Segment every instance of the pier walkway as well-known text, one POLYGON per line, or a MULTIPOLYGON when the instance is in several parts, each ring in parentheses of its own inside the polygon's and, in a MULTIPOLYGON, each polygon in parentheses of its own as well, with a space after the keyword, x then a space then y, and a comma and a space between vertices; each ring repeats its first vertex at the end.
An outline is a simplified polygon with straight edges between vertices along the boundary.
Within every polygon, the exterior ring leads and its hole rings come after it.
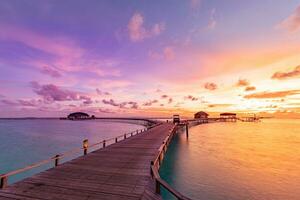
POLYGON ((159 149, 175 126, 170 123, 163 123, 144 132, 108 146, 82 156, 30 177, 6 187, 0 190, 0 199, 21 199, 30 200, 34 199, 45 200, 71 200, 103 200, 140 200, 161 199, 161 196, 155 193, 155 181, 151 178, 150 169, 150 163, 157 158, 159 149))

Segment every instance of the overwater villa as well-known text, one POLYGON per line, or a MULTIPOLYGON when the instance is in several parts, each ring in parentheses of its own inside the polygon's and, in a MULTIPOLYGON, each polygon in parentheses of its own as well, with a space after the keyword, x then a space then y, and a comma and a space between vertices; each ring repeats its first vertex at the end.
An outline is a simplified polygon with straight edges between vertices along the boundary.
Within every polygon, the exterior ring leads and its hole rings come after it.
POLYGON ((220 121, 229 122, 236 122, 237 118, 236 115, 238 114, 234 113, 230 113, 226 112, 227 113, 221 113, 220 116, 220 121))
POLYGON ((207 119, 209 115, 210 114, 208 114, 205 112, 201 111, 194 114, 194 119, 207 119))
POLYGON ((76 112, 72 113, 67 116, 67 119, 72 120, 80 120, 91 119, 91 118, 87 113, 81 112, 76 112))

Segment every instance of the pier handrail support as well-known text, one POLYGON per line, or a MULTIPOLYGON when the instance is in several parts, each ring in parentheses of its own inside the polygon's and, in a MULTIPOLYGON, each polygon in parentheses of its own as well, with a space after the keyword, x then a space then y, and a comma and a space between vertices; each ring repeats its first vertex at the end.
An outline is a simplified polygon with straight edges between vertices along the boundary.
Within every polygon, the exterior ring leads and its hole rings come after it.
POLYGON ((170 130, 168 135, 158 150, 158 154, 156 158, 152 161, 151 162, 150 171, 151 175, 155 182, 155 192, 158 194, 160 194, 160 189, 161 185, 163 187, 174 196, 179 200, 193 200, 185 196, 179 192, 170 185, 160 177, 158 170, 159 170, 162 160, 169 144, 172 138, 176 131, 177 126, 174 126, 173 129, 170 130))
MULTIPOLYGON (((8 178, 11 176, 36 168, 54 161, 54 167, 57 167, 59 164, 59 160, 68 156, 84 151, 84 155, 88 154, 88 149, 91 148, 103 145, 102 148, 108 147, 107 142, 116 140, 117 142, 117 138, 123 138, 124 141, 124 134, 121 135, 98 142, 89 145, 85 139, 83 143, 82 147, 73 149, 68 151, 61 154, 58 154, 52 157, 27 166, 22 168, 18 169, 2 174, 0 174, 0 189, 1 189, 5 188, 8 184, 8 178), (85 143, 86 145, 83 144, 85 143)), ((128 138, 134 136, 152 128, 153 128, 161 124, 161 122, 157 122, 157 123, 150 126, 145 129, 144 128, 139 130, 128 133, 125 134, 127 139, 128 138), (129 137, 126 136, 128 135, 129 137)), ((113 144, 115 143, 110 143, 113 144)))

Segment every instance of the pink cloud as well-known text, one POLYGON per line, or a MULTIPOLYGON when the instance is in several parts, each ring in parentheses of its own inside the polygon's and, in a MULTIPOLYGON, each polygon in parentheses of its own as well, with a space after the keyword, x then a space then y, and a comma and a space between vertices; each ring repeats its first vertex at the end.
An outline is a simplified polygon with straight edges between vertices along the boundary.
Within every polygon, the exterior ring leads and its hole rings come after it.
POLYGON ((165 94, 160 97, 163 99, 165 99, 169 97, 169 96, 165 94))
POLYGON ((211 30, 215 29, 216 25, 217 25, 216 16, 216 9, 212 9, 210 13, 210 17, 209 22, 206 28, 209 30, 211 30))
POLYGON ((71 55, 77 57, 81 56, 83 52, 83 49, 82 49, 77 46, 70 40, 66 38, 58 37, 54 38, 47 37, 36 33, 30 30, 23 28, 19 27, 15 27, 7 24, 1 24, 2 28, 0 30, 0 39, 17 41, 22 43, 30 47, 49 53, 53 55, 69 56, 71 55))
POLYGON ((284 79, 293 78, 300 76, 300 65, 296 67, 295 68, 295 69, 289 72, 278 72, 274 73, 272 77, 270 78, 274 79, 278 79, 280 80, 284 79))
POLYGON ((300 6, 298 6, 294 12, 287 18, 279 24, 277 26, 278 28, 282 28, 288 30, 290 32, 296 32, 300 30, 300 6))
POLYGON ((191 95, 187 95, 189 96, 184 97, 184 99, 191 100, 192 101, 196 101, 200 99, 191 95))
POLYGON ((205 83, 204 86, 205 89, 209 90, 213 91, 211 90, 216 90, 217 89, 217 85, 215 83, 209 82, 207 83, 205 83))
POLYGON ((112 110, 107 108, 99 108, 98 111, 102 113, 116 113, 112 110))
POLYGON ((165 47, 163 51, 164 54, 164 58, 169 61, 172 60, 174 60, 175 56, 175 55, 174 51, 172 47, 165 47))
POLYGON ((152 28, 148 30, 144 27, 144 18, 141 13, 136 12, 131 18, 129 22, 127 27, 129 32, 129 37, 131 41, 136 42, 141 41, 147 38, 159 35, 164 31, 165 27, 163 23, 158 23, 154 24, 152 28))
POLYGON ((164 59, 165 60, 170 61, 175 59, 175 53, 173 48, 169 46, 165 47, 160 51, 162 52, 159 52, 149 51, 148 54, 149 57, 154 60, 160 60, 164 59))
POLYGON ((89 51, 81 47, 74 41, 68 37, 64 36, 50 36, 44 35, 22 27, 16 27, 11 25, 5 24, 0 24, 2 28, 0 30, 0 40, 5 40, 18 42, 31 48, 39 50, 43 52, 51 55, 50 58, 45 59, 45 58, 30 60, 25 60, 19 61, 23 64, 33 66, 43 73, 51 76, 55 78, 60 77, 62 72, 89 72, 97 75, 101 77, 109 76, 113 76, 117 77, 121 76, 120 70, 115 68, 121 63, 114 59, 105 59, 97 57, 91 57, 89 51))
POLYGON ((201 4, 201 0, 188 0, 190 1, 190 5, 192 9, 194 9, 198 8, 201 4))

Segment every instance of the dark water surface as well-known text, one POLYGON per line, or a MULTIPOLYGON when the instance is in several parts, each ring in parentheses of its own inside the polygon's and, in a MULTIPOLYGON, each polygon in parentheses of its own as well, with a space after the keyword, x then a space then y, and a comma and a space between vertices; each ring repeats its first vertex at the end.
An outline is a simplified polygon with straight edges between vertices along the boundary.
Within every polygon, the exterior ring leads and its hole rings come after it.
MULTIPOLYGON (((141 125, 120 122, 116 122, 97 120, 76 121, 60 120, 53 119, 53 120, 38 119, 32 120, 0 120, 0 174, 30 165, 32 163, 47 159, 56 155, 75 148, 81 147, 83 139, 88 139, 90 143, 94 143, 139 129, 145 128, 141 125)), ((9 182, 11 183, 53 166, 53 162, 48 164, 22 174, 21 174, 10 177, 9 182)), ((69 157, 63 161, 69 160, 83 154, 80 152, 69 157)))
MULTIPOLYGON (((174 139, 169 148, 161 169, 160 173, 163 178, 178 190, 193 199, 206 200, 300 200, 300 120, 279 120, 271 119, 258 123, 223 123, 205 124, 190 128, 190 132, 188 141, 184 133, 178 134, 174 139)), ((164 199, 174 199, 165 192, 163 193, 164 199)))

